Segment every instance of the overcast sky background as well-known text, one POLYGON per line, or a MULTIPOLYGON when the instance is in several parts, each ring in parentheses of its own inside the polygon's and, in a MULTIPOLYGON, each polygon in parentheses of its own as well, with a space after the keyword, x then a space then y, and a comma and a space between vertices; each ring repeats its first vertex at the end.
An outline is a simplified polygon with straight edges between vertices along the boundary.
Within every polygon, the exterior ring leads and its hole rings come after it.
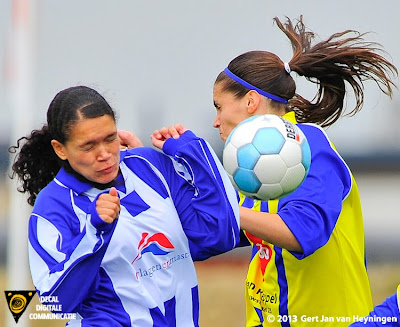
MULTIPOLYGON (((274 52, 285 61, 289 61, 292 54, 288 40, 272 21, 274 16, 296 18, 303 14, 305 25, 323 39, 338 31, 353 29, 363 32, 373 32, 366 39, 381 43, 393 62, 400 67, 400 45, 398 41, 400 0, 374 1, 304 1, 292 0, 276 1, 256 0, 252 1, 224 0, 129 1, 77 0, 62 1, 46 0, 36 0, 35 13, 36 18, 33 55, 33 95, 31 106, 33 128, 40 128, 45 121, 45 114, 51 100, 58 91, 73 85, 84 84, 95 88, 103 94, 119 114, 118 128, 134 130, 148 145, 149 135, 154 129, 177 122, 182 123, 210 141, 217 151, 222 147, 218 134, 212 127, 215 112, 212 101, 212 89, 215 78, 234 57, 246 51, 258 49, 274 52)), ((364 109, 355 117, 343 119, 327 131, 342 154, 361 155, 379 153, 400 155, 400 112, 400 94, 397 90, 392 100, 381 94, 375 85, 367 84, 364 109)), ((12 31, 11 0, 0 0, 0 62, 3 67, 0 82, 0 142, 14 142, 10 139, 12 110, 5 75, 10 69, 10 57, 9 53, 12 31)), ((314 89, 298 77, 298 91, 312 98, 314 89)))

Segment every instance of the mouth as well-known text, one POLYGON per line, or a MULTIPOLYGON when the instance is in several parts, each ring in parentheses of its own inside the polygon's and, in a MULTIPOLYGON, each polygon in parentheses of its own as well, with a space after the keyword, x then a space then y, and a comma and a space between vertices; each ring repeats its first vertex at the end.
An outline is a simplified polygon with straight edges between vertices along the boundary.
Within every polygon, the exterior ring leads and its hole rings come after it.
POLYGON ((112 165, 100 170, 98 170, 98 172, 104 174, 108 174, 114 171, 115 167, 115 164, 112 165))

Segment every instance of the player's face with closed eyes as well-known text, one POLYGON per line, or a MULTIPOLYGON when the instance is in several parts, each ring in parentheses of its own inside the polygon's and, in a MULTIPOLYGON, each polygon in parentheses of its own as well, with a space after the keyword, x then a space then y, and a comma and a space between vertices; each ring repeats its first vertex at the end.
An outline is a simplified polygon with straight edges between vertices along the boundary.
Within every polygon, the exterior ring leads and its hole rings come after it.
POLYGON ((119 170, 119 160, 120 156, 119 141, 116 124, 111 115, 104 115, 100 117, 79 120, 69 131, 70 138, 63 144, 53 140, 52 144, 58 156, 64 160, 68 160, 70 165, 75 171, 83 176, 87 179, 94 182, 104 184, 111 182, 117 177, 119 170))

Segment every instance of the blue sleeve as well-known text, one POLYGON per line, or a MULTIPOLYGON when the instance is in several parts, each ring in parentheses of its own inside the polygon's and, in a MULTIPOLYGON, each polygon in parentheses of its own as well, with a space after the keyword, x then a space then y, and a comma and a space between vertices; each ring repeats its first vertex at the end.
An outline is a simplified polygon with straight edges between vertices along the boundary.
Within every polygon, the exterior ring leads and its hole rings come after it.
POLYGON ((245 234, 243 230, 241 230, 240 233, 240 240, 238 244, 237 243, 237 247, 242 247, 249 246, 252 244, 249 241, 249 240, 245 234))
POLYGON ((187 131, 177 139, 170 138, 164 143, 163 151, 174 159, 174 170, 173 175, 166 173, 174 202, 181 220, 184 231, 188 238, 192 256, 194 260, 203 260, 215 255, 231 250, 239 243, 239 214, 236 194, 220 162, 211 147, 203 139, 196 137, 191 131, 187 131))
POLYGON ((371 311, 369 315, 365 317, 353 317, 355 322, 350 325, 352 327, 359 327, 363 326, 372 327, 400 327, 400 315, 398 299, 398 294, 394 294, 386 299, 384 302, 376 306, 373 311, 371 311))
POLYGON ((343 160, 333 148, 322 130, 315 126, 298 124, 301 128, 306 136, 310 146, 312 158, 309 172, 305 180, 297 190, 288 196, 280 200, 278 213, 297 239, 303 250, 303 254, 293 253, 299 260, 310 255, 327 243, 332 233, 341 212, 343 201, 350 191, 352 183, 352 178, 349 169, 343 160))
POLYGON ((29 257, 32 279, 39 296, 57 296, 59 302, 62 306, 62 312, 73 312, 79 309, 79 305, 98 281, 98 271, 105 252, 109 243, 115 224, 107 224, 99 217, 95 208, 95 200, 92 204, 86 197, 78 197, 69 190, 57 187, 54 182, 40 194, 36 201, 29 223, 29 257))

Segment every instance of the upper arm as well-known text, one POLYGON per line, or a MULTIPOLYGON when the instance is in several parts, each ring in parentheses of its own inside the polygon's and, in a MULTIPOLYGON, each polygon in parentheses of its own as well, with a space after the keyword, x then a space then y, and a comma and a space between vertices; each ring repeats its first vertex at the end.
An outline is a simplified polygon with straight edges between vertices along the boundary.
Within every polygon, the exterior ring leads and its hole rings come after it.
POLYGON ((306 178, 299 188, 290 195, 280 201, 280 207, 278 213, 294 235, 303 249, 304 253, 303 257, 311 254, 327 243, 334 229, 342 209, 342 203, 350 191, 352 186, 352 181, 351 174, 347 166, 331 144, 323 132, 318 128, 311 126, 302 127, 310 145, 312 157, 310 169, 306 178))

